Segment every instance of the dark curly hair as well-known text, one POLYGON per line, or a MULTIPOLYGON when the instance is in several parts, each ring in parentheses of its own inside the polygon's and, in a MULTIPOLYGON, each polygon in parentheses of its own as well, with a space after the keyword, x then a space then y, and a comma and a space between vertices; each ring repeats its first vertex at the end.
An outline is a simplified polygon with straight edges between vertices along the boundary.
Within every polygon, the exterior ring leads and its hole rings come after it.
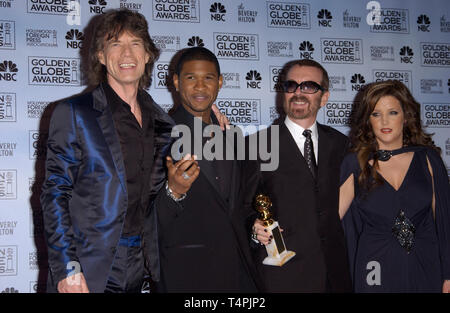
POLYGON ((116 39, 124 32, 129 32, 135 36, 143 40, 145 50, 151 57, 146 65, 144 73, 139 82, 139 88, 147 89, 150 86, 152 69, 155 61, 159 58, 160 52, 150 37, 148 30, 148 24, 145 18, 142 14, 126 9, 117 9, 109 11, 101 17, 94 32, 89 51, 89 63, 90 67, 88 73, 88 81, 91 86, 96 85, 102 82, 106 81, 106 67, 100 63, 98 56, 98 52, 103 50, 105 42, 112 39, 116 39))
POLYGON ((361 173, 358 179, 359 185, 367 190, 377 185, 383 184, 380 176, 377 172, 378 166, 378 160, 374 157, 374 163, 371 168, 368 162, 378 149, 378 144, 370 122, 370 117, 376 105, 381 98, 387 96, 394 96, 400 103, 404 113, 405 123, 403 129, 403 146, 423 146, 430 147, 440 152, 439 148, 435 146, 430 134, 425 133, 422 128, 420 116, 420 105, 414 98, 408 89, 402 82, 395 80, 389 80, 385 81, 372 83, 365 86, 362 92, 362 97, 360 103, 356 107, 354 111, 352 130, 350 135, 352 143, 352 151, 356 153, 361 173), (370 176, 375 180, 370 183, 370 176))

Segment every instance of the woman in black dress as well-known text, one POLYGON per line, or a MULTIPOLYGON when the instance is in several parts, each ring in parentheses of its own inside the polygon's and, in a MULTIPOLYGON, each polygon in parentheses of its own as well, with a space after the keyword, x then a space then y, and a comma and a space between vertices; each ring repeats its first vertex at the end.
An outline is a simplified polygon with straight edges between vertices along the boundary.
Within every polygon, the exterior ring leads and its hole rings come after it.
POLYGON ((352 145, 352 153, 347 156, 342 163, 339 213, 342 219, 347 239, 354 288, 356 292, 450 292, 450 191, 447 171, 439 155, 440 149, 435 146, 430 136, 422 130, 420 118, 420 106, 405 85, 398 81, 385 81, 371 84, 364 89, 361 101, 355 112, 353 129, 351 133, 352 145))

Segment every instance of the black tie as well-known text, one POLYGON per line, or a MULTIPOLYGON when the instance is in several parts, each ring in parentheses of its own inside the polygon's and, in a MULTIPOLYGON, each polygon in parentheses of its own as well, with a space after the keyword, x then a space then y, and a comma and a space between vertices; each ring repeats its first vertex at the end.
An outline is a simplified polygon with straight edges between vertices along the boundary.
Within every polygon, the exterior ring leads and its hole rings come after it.
POLYGON ((313 144, 311 137, 311 130, 306 129, 305 131, 304 129, 303 135, 306 139, 304 145, 304 157, 307 163, 307 164, 311 171, 314 178, 315 179, 316 179, 317 173, 317 166, 314 153, 313 144))

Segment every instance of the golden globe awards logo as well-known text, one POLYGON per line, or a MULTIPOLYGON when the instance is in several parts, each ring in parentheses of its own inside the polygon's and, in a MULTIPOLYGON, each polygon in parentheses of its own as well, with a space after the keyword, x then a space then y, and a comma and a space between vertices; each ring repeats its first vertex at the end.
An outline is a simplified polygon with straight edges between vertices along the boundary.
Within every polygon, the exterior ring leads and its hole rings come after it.
POLYGON ((0 122, 15 122, 16 120, 16 94, 14 93, 0 92, 0 122))
POLYGON ((351 119, 352 108, 353 102, 351 101, 331 101, 326 104, 325 111, 325 124, 334 127, 346 127, 350 125, 351 119))
POLYGON ((0 276, 16 276, 17 274, 17 266, 18 262, 17 255, 18 257, 17 250, 17 246, 12 245, 9 245, 5 246, 0 246, 0 276))
POLYGON ((17 199, 17 172, 16 170, 8 169, 0 169, 0 200, 13 200, 17 199))
POLYGON ((44 160, 46 157, 46 144, 48 136, 48 134, 46 133, 39 133, 39 131, 35 130, 30 130, 29 133, 29 159, 32 160, 38 159, 39 160, 44 160))
POLYGON ((169 62, 157 62, 154 67, 154 76, 153 74, 154 80, 154 87, 157 89, 167 89, 168 87, 169 67, 169 62))
POLYGON ((379 23, 373 23, 373 25, 370 25, 370 31, 380 33, 380 32, 389 33, 396 33, 409 34, 409 17, 408 10, 404 9, 390 8, 381 8, 379 12, 379 23))
POLYGON ((200 23, 200 0, 152 0, 153 5, 153 20, 159 21, 182 22, 187 22, 200 23))
POLYGON ((29 85, 44 85, 67 86, 81 86, 79 64, 80 60, 76 58, 42 57, 38 56, 30 56, 28 59, 29 85))
POLYGON ((89 0, 88 3, 90 7, 89 10, 90 13, 97 14, 104 14, 107 3, 105 0, 89 0))
POLYGON ((310 18, 310 5, 301 3, 275 2, 267 2, 268 27, 277 28, 311 29, 310 18))
POLYGON ((70 11, 69 4, 74 1, 66 0, 27 0, 27 12, 30 13, 46 14, 57 15, 67 15, 70 11))
POLYGON ((214 33, 214 51, 216 55, 219 59, 246 60, 259 60, 259 39, 258 35, 252 34, 224 33, 214 33))
POLYGON ((422 110, 423 114, 423 121, 425 126, 430 127, 434 127, 438 128, 445 127, 450 127, 450 103, 425 103, 422 110))
POLYGON ((0 20, 0 49, 13 50, 16 48, 15 33, 15 22, 13 21, 0 20))
POLYGON ((412 87, 412 72, 410 71, 398 70, 376 69, 374 70, 373 71, 373 81, 376 82, 390 80, 396 80, 401 82, 407 86, 411 91, 412 87))
POLYGON ((278 66, 271 66, 269 67, 270 73, 270 91, 273 92, 282 92, 283 90, 281 83, 280 78, 282 71, 282 67, 278 66))
POLYGON ((450 43, 428 43, 420 43, 421 51, 421 66, 438 67, 450 67, 450 43))
POLYGON ((223 98, 216 100, 216 104, 222 114, 226 115, 226 116, 232 124, 241 125, 260 125, 260 114, 261 100, 257 99, 237 99, 223 98))
POLYGON ((363 64, 362 39, 350 39, 328 38, 321 38, 322 62, 326 63, 349 64, 363 64))

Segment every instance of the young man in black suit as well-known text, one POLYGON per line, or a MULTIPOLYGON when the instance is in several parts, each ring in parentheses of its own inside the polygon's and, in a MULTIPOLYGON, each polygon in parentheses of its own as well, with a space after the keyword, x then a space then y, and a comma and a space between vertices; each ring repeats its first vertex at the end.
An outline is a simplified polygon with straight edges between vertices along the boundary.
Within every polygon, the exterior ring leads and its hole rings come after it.
MULTIPOLYGON (((252 198, 257 190, 269 196, 273 203, 272 211, 275 219, 279 222, 287 249, 296 252, 296 256, 281 267, 265 265, 261 262, 267 255, 264 246, 272 239, 258 218, 253 224, 253 237, 263 244, 256 250, 256 260, 257 266, 268 292, 351 292, 351 285, 344 236, 338 213, 339 175, 340 164, 348 145, 347 137, 330 127, 317 123, 316 119, 319 109, 327 103, 329 95, 329 81, 327 72, 320 64, 312 60, 296 60, 286 64, 283 69, 283 109, 286 116, 279 126, 279 167, 273 171, 260 171, 261 161, 249 163, 247 174, 247 185, 254 186, 255 191, 248 194, 247 205, 248 213, 252 208, 252 198)), ((269 127, 267 139, 273 133, 269 127)))
POLYGON ((158 216, 159 246, 161 266, 161 279, 160 290, 168 292, 257 292, 258 278, 251 256, 249 242, 242 214, 244 190, 241 179, 242 163, 234 157, 225 159, 227 149, 234 151, 236 146, 225 132, 236 132, 232 128, 222 133, 211 108, 222 85, 222 78, 216 56, 206 48, 195 47, 183 51, 177 64, 173 80, 181 99, 181 104, 172 115, 178 129, 182 129, 184 135, 175 140, 167 160, 168 179, 165 186, 158 195, 154 204, 158 216), (211 151, 215 155, 212 159, 204 151, 211 151), (188 143, 180 147, 180 142, 188 143), (213 142, 216 148, 210 149, 213 142), (180 155, 185 156, 179 161, 180 155), (193 158, 194 152, 198 158, 193 158))

